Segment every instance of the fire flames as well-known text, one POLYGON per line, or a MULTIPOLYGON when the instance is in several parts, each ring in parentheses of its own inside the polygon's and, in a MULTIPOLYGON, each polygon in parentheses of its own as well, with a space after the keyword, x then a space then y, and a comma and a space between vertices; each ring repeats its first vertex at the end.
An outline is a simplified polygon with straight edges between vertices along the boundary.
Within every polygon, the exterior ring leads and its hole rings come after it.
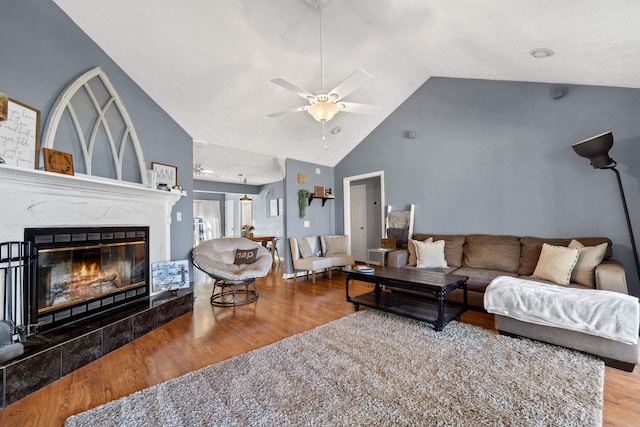
POLYGON ((118 270, 112 270, 108 272, 103 272, 96 263, 92 263, 88 264, 83 262, 77 270, 71 274, 71 277, 69 281, 68 289, 75 289, 98 286, 109 285, 113 285, 118 286, 120 281, 118 270))

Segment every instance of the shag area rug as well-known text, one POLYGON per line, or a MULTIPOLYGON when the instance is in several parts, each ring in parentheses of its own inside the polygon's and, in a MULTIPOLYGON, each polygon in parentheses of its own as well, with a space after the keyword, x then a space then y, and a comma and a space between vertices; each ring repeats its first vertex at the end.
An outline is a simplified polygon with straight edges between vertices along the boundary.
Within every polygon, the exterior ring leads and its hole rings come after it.
POLYGON ((373 310, 364 310, 314 329, 143 390, 67 419, 65 426, 214 426, 255 425, 268 426, 309 425, 336 426, 345 425, 472 426, 601 426, 603 393, 604 364, 596 358, 566 349, 524 339, 510 338, 482 328, 454 321, 438 333, 425 323, 373 310))

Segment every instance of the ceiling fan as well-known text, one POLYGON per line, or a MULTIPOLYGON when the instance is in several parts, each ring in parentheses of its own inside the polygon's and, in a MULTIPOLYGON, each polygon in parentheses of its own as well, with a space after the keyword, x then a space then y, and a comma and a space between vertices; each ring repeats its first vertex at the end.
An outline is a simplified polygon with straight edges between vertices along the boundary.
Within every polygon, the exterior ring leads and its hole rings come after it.
POLYGON ((200 163, 196 163, 193 170, 193 174, 197 176, 209 174, 213 174, 214 172, 213 170, 205 169, 200 163))
POLYGON ((318 121, 323 123, 329 121, 340 111, 363 114, 374 114, 381 110, 379 106, 341 101, 348 95, 356 90, 373 77, 360 67, 332 90, 325 90, 324 77, 323 36, 323 10, 330 0, 305 0, 320 11, 320 41, 321 89, 313 93, 297 86, 281 78, 270 80, 274 83, 288 90, 305 99, 310 104, 283 111, 269 114, 268 117, 276 117, 295 112, 306 111, 318 121))

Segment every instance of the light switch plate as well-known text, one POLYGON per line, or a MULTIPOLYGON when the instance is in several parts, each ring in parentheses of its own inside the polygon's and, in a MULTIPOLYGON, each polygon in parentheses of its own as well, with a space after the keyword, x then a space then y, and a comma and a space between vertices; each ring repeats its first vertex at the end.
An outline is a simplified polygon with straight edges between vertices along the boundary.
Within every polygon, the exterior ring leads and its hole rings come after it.
POLYGON ((308 221, 304 221, 304 227, 306 228, 310 227, 310 222, 308 221))

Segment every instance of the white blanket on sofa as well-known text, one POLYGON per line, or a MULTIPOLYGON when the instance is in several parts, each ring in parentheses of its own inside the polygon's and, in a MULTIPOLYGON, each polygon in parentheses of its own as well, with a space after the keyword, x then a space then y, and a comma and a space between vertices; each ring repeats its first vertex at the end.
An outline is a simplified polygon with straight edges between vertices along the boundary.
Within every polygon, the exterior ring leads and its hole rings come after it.
POLYGON ((628 344, 638 344, 640 317, 640 307, 637 297, 610 291, 572 288, 505 276, 500 276, 492 281, 485 291, 484 300, 485 309, 490 313, 501 315, 525 322, 575 331, 606 338, 628 344))

